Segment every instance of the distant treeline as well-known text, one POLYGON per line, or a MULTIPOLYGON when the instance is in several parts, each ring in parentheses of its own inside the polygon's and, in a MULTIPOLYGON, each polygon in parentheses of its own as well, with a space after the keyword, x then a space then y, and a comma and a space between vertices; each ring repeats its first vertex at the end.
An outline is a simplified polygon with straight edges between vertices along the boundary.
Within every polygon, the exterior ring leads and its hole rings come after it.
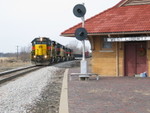
POLYGON ((0 53, 0 57, 16 57, 16 53, 0 53))
POLYGON ((16 60, 29 61, 30 61, 30 52, 27 52, 23 51, 17 54, 18 53, 0 53, 0 58, 3 57, 8 57, 6 58, 11 57, 16 58, 16 60))

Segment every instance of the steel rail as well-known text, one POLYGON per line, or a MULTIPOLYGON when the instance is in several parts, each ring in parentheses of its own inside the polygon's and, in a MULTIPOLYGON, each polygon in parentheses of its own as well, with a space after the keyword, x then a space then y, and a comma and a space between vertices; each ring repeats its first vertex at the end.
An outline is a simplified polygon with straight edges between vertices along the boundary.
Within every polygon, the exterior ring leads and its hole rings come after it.
POLYGON ((1 76, 12 73, 23 70, 34 67, 36 66, 34 65, 31 66, 23 67, 15 69, 13 69, 6 71, 0 72, 0 76, 1 76))
POLYGON ((8 71, 0 73, 0 84, 4 83, 8 81, 10 81, 16 78, 24 75, 31 72, 39 69, 43 67, 44 66, 30 66, 22 68, 21 68, 8 71))

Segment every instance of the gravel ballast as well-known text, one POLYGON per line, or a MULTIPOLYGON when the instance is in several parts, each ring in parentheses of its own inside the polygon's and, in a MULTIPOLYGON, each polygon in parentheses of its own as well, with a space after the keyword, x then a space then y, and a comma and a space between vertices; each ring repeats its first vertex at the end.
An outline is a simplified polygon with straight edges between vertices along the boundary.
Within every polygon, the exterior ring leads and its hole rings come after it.
POLYGON ((69 61, 71 62, 60 63, 62 64, 57 64, 53 66, 48 66, 39 70, 28 74, 15 80, 8 83, 0 86, 0 109, 1 113, 58 113, 59 109, 60 94, 61 90, 63 76, 66 68, 69 68, 78 65, 78 61, 69 61))

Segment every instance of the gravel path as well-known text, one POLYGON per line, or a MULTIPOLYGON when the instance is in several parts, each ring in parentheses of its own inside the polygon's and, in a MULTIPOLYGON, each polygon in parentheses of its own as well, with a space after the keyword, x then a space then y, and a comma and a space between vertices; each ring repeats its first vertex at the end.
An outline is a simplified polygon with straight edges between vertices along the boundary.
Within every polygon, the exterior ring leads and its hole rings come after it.
POLYGON ((78 61, 70 61, 72 62, 68 62, 54 65, 55 66, 49 66, 39 70, 35 72, 30 73, 23 77, 21 77, 7 84, 3 85, 0 86, 0 113, 58 113, 59 109, 59 105, 60 95, 62 83, 63 75, 65 71, 66 68, 69 68, 77 65, 78 63, 78 61))

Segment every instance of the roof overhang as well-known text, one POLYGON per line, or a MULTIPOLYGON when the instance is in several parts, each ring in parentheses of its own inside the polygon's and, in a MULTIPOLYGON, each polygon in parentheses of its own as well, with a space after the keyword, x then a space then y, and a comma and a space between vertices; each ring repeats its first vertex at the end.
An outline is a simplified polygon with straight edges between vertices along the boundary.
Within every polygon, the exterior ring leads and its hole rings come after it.
MULTIPOLYGON (((98 36, 111 35, 109 36, 114 35, 121 35, 130 34, 128 35, 133 34, 137 35, 140 34, 150 34, 150 31, 127 31, 125 32, 112 32, 98 33, 88 33, 88 36, 98 36)), ((68 37, 75 37, 75 34, 71 33, 69 34, 61 34, 61 36, 68 37)))

